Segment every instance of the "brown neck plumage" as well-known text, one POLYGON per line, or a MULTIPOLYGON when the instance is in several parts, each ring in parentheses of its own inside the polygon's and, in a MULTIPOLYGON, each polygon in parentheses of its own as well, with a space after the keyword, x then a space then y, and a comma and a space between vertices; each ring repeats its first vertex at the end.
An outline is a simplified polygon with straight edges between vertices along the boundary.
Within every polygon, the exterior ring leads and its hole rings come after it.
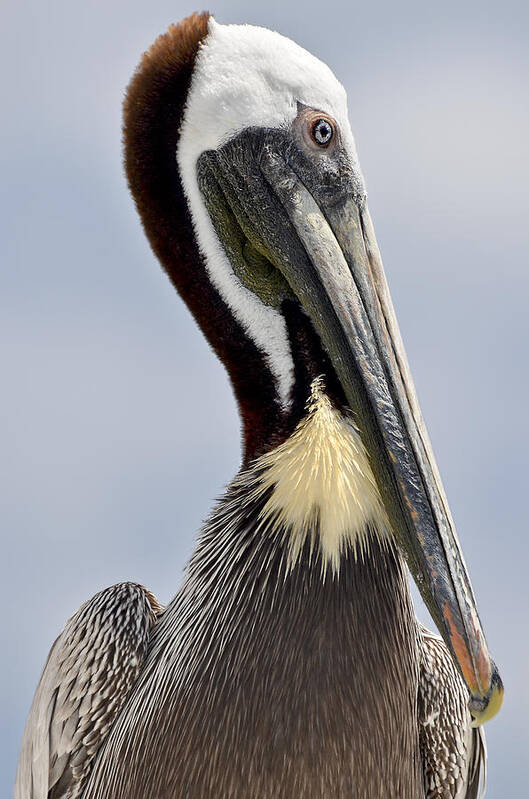
POLYGON ((244 429, 245 460, 249 460, 272 441, 280 424, 281 415, 273 379, 265 364, 263 355, 238 323, 210 281, 193 232, 189 209, 184 194, 176 160, 179 132, 196 56, 201 43, 207 35, 209 14, 204 13, 191 16, 159 37, 144 55, 128 89, 124 105, 124 162, 129 185, 151 247, 216 353, 228 370, 239 405, 244 429))

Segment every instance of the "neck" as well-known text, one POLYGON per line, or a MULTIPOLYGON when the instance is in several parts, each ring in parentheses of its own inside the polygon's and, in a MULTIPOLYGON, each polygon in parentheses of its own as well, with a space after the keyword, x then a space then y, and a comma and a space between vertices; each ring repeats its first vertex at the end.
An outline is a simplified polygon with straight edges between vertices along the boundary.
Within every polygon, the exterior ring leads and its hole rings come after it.
POLYGON ((293 365, 292 375, 284 375, 283 385, 279 386, 265 351, 243 325, 211 279, 204 256, 198 245, 176 157, 180 144, 180 130, 198 51, 208 32, 208 14, 194 15, 159 38, 143 59, 128 89, 124 109, 125 166, 131 191, 152 249, 229 374, 239 406, 243 425, 244 460, 246 464, 287 437, 303 415, 311 381, 320 374, 326 375, 326 387, 340 401, 345 401, 330 363, 311 324, 296 302, 288 302, 277 312, 285 338, 282 345, 293 365))

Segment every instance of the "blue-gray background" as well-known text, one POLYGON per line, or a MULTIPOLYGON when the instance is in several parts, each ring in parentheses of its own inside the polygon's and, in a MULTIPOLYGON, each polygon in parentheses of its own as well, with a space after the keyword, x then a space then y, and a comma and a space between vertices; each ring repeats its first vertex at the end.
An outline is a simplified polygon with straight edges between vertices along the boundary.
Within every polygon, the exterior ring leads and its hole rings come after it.
MULTIPOLYGON (((127 578, 144 582, 166 602, 177 588, 199 524, 239 463, 239 423, 226 377, 151 254, 128 195, 121 168, 120 109, 124 89, 142 51, 170 24, 196 8, 181 0, 69 2, 65 0, 14 0, 3 4, 1 147, 0 498, 2 533, 2 609, 0 795, 9 796, 24 719, 49 645, 67 617, 87 598, 103 587, 127 578)), ((523 2, 337 2, 217 1, 213 10, 220 22, 256 22, 287 34, 330 64, 349 91, 350 116, 369 190, 371 210, 414 375, 473 580, 483 623, 506 684, 505 710, 487 728, 490 757, 489 797, 519 797, 527 793, 529 691, 528 600, 528 288, 529 211, 528 10, 523 2)))

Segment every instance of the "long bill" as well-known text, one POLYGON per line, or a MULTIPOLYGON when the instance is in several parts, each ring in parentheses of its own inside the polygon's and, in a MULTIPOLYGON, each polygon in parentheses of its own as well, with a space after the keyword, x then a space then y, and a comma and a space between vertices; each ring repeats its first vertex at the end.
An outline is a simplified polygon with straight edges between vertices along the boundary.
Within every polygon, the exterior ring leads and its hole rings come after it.
POLYGON ((238 224, 281 273, 311 319, 331 359, 363 439, 392 527, 424 600, 470 691, 470 709, 478 725, 495 715, 502 703, 503 688, 497 669, 490 656, 480 622, 470 581, 420 409, 391 301, 373 228, 365 202, 356 199, 353 191, 310 191, 277 147, 259 146, 259 173, 250 174, 248 163, 240 154, 255 153, 255 143, 248 148, 244 143, 210 159, 207 166, 238 224))

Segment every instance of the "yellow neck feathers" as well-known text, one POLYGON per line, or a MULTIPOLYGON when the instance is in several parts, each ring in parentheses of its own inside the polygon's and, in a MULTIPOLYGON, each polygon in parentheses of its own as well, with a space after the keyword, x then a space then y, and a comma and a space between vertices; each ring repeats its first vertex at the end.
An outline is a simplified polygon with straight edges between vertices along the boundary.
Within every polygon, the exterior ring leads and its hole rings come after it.
POLYGON ((262 512, 264 523, 272 523, 284 529, 288 542, 290 563, 295 563, 305 542, 309 538, 312 549, 319 545, 324 571, 329 565, 334 573, 339 570, 340 555, 349 545, 356 554, 363 555, 369 546, 369 535, 375 535, 383 539, 389 536, 389 525, 363 443, 350 415, 346 415, 334 408, 324 391, 323 381, 319 378, 313 382, 306 416, 287 440, 257 460, 261 479, 257 494, 270 493, 262 512))

